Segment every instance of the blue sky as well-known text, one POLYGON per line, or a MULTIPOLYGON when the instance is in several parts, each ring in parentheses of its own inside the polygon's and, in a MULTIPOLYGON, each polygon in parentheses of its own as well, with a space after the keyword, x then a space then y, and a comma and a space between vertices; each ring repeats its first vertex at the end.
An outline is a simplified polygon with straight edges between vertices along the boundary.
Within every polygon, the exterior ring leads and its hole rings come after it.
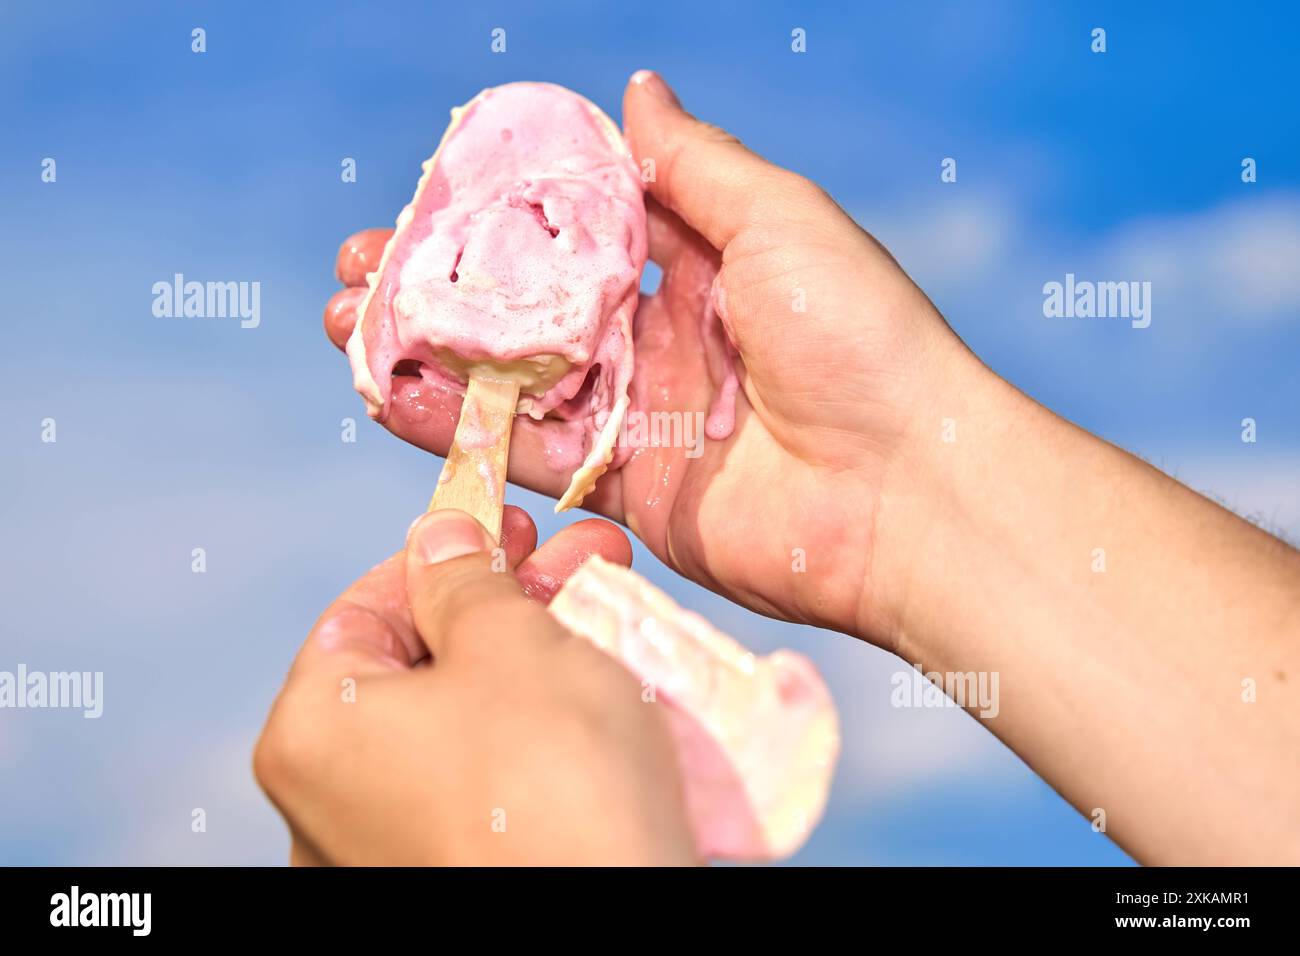
MULTIPOLYGON (((391 224, 454 106, 486 86, 523 78, 557 81, 588 95, 617 118, 625 77, 641 66, 661 70, 694 112, 728 128, 766 156, 815 178, 892 250, 986 362, 1044 403, 1294 539, 1300 532, 1300 322, 1300 128, 1293 40, 1300 18, 1279 4, 896 4, 807 12, 779 4, 590 5, 374 3, 135 3, 126 8, 52 1, 0 11, 0 251, 10 315, 0 366, 0 507, 7 546, 0 555, 7 614, 0 636, 0 668, 104 670, 106 714, 96 722, 65 711, 0 713, 0 863, 279 863, 287 841, 248 773, 250 746, 285 667, 315 615, 349 581, 399 545, 440 464, 367 424, 343 363, 319 331, 337 243, 356 227, 391 224), (1153 325, 1043 318, 1042 286, 1070 272, 1082 278, 1153 281, 1153 325), (153 317, 151 286, 179 271, 191 278, 261 282, 262 324, 153 317), (362 418, 357 444, 339 442, 340 420, 362 418), (1258 444, 1239 441, 1244 416, 1259 421, 1258 444), (207 549, 208 573, 190 573, 191 548, 207 549), (208 833, 190 833, 191 808, 208 811, 208 833), (1091 28, 1107 29, 1107 53, 1089 52, 1091 28), (358 182, 340 182, 341 158, 357 159, 358 182), (507 53, 489 52, 492 28, 507 29, 507 53), (790 52, 792 28, 807 29, 808 53, 790 52), (190 30, 206 28, 208 52, 191 53, 190 30), (958 160, 957 183, 939 182, 944 157, 958 160), (1258 161, 1258 183, 1241 182, 1242 157, 1258 161), (42 158, 57 159, 57 183, 40 181, 42 158), (58 443, 39 441, 44 418, 57 420, 58 443)), ((764 620, 677 579, 641 551, 637 568, 757 650, 798 646, 827 672, 845 721, 845 755, 827 819, 796 863, 1101 864, 1127 859, 963 713, 891 709, 886 698, 896 659, 839 636, 764 620)), ((537 497, 512 490, 548 531, 562 524, 537 497)))

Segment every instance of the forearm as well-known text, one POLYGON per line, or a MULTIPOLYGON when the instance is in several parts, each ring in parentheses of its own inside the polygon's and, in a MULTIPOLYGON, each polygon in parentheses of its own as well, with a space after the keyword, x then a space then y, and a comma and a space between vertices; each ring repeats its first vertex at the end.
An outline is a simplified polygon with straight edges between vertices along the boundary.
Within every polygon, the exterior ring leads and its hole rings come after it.
POLYGON ((972 360, 963 362, 934 414, 933 442, 918 441, 899 493, 881 503, 884 520, 878 548, 904 555, 896 588, 894 645, 902 657, 928 672, 998 672, 998 712, 985 723, 1084 814, 1104 810, 1107 832, 1143 862, 1295 862, 1300 853, 1300 554, 1124 452, 1068 424, 1018 393, 972 360))

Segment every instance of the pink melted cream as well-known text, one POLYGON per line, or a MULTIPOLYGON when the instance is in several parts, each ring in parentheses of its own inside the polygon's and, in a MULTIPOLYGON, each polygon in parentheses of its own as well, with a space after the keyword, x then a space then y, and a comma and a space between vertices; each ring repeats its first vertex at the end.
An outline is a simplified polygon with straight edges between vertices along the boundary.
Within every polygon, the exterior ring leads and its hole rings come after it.
MULTIPOLYGON (((463 372, 446 364, 448 353, 463 361, 515 362, 538 356, 561 356, 570 366, 552 386, 523 390, 517 412, 531 416, 544 431, 547 462, 563 471, 610 456, 592 449, 620 425, 633 368, 631 325, 647 249, 642 183, 618 129, 592 103, 563 87, 538 83, 514 83, 484 91, 453 114, 453 120, 385 250, 348 346, 356 386, 373 417, 383 422, 390 408, 394 366, 417 367, 424 380, 464 393, 463 372)), ((616 467, 627 452, 614 450, 616 467)))
POLYGON ((838 719, 828 690, 809 660, 785 649, 759 658, 696 614, 684 610, 638 574, 593 555, 570 577, 549 604, 550 613, 568 628, 615 657, 642 680, 644 702, 665 708, 685 789, 685 798, 697 848, 702 857, 766 861, 790 855, 803 844, 823 813, 839 749, 838 719))

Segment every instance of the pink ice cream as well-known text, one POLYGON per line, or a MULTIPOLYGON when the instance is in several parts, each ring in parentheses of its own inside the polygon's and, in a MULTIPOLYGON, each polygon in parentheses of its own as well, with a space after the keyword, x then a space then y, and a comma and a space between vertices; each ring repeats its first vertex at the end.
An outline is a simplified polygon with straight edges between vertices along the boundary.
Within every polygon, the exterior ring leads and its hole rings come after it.
POLYGON ((577 469, 556 510, 576 505, 613 460, 633 369, 631 324, 646 256, 645 213, 641 179, 618 129, 595 105, 565 88, 544 83, 513 83, 484 91, 452 114, 452 122, 425 170, 410 204, 403 209, 360 310, 360 318, 347 345, 356 384, 373 418, 383 421, 389 410, 395 368, 462 391, 469 374, 509 378, 521 384, 517 412, 532 417, 544 431, 548 460, 558 470, 577 469))
POLYGON ((697 849, 702 857, 764 861, 787 856, 801 846, 823 813, 839 749, 838 721, 831 696, 812 664, 801 655, 783 650, 759 659, 698 615, 685 611, 634 572, 592 556, 568 580, 549 605, 550 612, 568 628, 613 655, 642 680, 647 706, 664 706, 673 732, 697 849))

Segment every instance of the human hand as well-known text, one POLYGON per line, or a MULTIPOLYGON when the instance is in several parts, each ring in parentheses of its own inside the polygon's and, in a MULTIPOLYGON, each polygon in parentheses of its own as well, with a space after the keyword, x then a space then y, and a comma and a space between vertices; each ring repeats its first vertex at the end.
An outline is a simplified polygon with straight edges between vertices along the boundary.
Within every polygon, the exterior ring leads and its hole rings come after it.
MULTIPOLYGON (((681 447, 639 447, 621 469, 604 475, 584 505, 628 525, 657 556, 690 578, 765 614, 859 634, 892 646, 896 595, 906 590, 909 570, 876 547, 895 489, 914 479, 908 465, 922 459, 910 450, 938 435, 943 394, 961 386, 956 366, 979 366, 889 254, 813 183, 764 161, 724 133, 685 114, 661 79, 644 71, 633 77, 623 99, 628 142, 643 171, 653 168, 647 203, 650 257, 664 269, 661 288, 641 301, 635 321, 634 411, 699 414, 707 412, 724 377, 701 340, 710 308, 715 308, 739 356, 736 428, 727 440, 705 442, 698 457, 681 447)), ((387 427, 404 440, 443 455, 454 433, 460 398, 414 377, 396 379, 387 427)), ((367 273, 375 268, 391 230, 369 230, 350 238, 341 249, 336 270, 347 286, 328 305, 324 324, 331 340, 342 348, 354 324, 367 273)), ((552 496, 562 491, 569 477, 545 466, 540 436, 521 418, 512 445, 509 479, 552 496)))
POLYGON ((520 509, 507 508, 499 552, 476 521, 456 511, 433 512, 413 525, 406 548, 362 577, 321 615, 294 663, 257 746, 254 772, 287 821, 293 836, 292 862, 303 864, 687 864, 695 862, 672 742, 657 709, 642 703, 640 684, 622 665, 586 641, 568 634, 542 607, 569 574, 592 552, 626 565, 632 556, 625 536, 609 523, 593 519, 569 526, 534 552, 536 529, 520 509))
POLYGON ((1300 555, 1145 464, 1057 417, 992 373, 966 348, 888 253, 813 185, 758 158, 724 133, 685 116, 657 77, 639 74, 624 95, 627 136, 638 162, 653 158, 651 254, 665 268, 665 286, 638 314, 636 385, 664 408, 705 407, 709 377, 691 335, 709 295, 745 365, 735 434, 694 461, 676 461, 656 450, 631 459, 618 476, 623 514, 633 529, 684 573, 760 610, 865 636, 944 681, 946 690, 1139 861, 1159 863, 1293 863, 1299 858, 1300 708, 1289 685, 1300 666, 1300 555), (665 476, 669 507, 650 517, 640 505, 665 476), (790 574, 793 547, 805 549, 808 574, 790 574), (968 692, 973 677, 992 694, 968 692))
MULTIPOLYGON (((1141 861, 1166 863, 1291 862, 1300 848, 1293 810, 1300 785, 1294 759, 1300 717, 1286 688, 1296 670, 1300 555, 1118 449, 1066 423, 994 375, 970 353, 890 256, 815 186, 756 157, 729 136, 684 114, 656 77, 638 73, 624 97, 628 141, 638 162, 655 161, 647 202, 651 258, 665 269, 660 290, 642 301, 635 323, 636 367, 633 389, 644 410, 704 411, 722 379, 702 346, 702 322, 712 302, 741 358, 736 428, 726 441, 706 443, 698 459, 673 448, 640 448, 619 471, 605 475, 585 504, 630 526, 663 559, 687 576, 761 612, 858 634, 946 678, 998 678, 996 700, 962 703, 1083 813, 1109 813, 1109 835, 1141 861), (796 547, 806 556, 806 574, 793 573, 796 547)), ((453 435, 458 403, 407 380, 388 425, 408 441, 442 453, 453 435)), ((535 438, 521 423, 510 478, 555 495, 568 479, 547 470, 535 438)), ((325 326, 340 345, 355 322, 356 292, 344 292, 332 303, 325 326)), ((340 256, 340 276, 353 279, 368 242, 376 262, 386 234, 373 232, 340 256)))

